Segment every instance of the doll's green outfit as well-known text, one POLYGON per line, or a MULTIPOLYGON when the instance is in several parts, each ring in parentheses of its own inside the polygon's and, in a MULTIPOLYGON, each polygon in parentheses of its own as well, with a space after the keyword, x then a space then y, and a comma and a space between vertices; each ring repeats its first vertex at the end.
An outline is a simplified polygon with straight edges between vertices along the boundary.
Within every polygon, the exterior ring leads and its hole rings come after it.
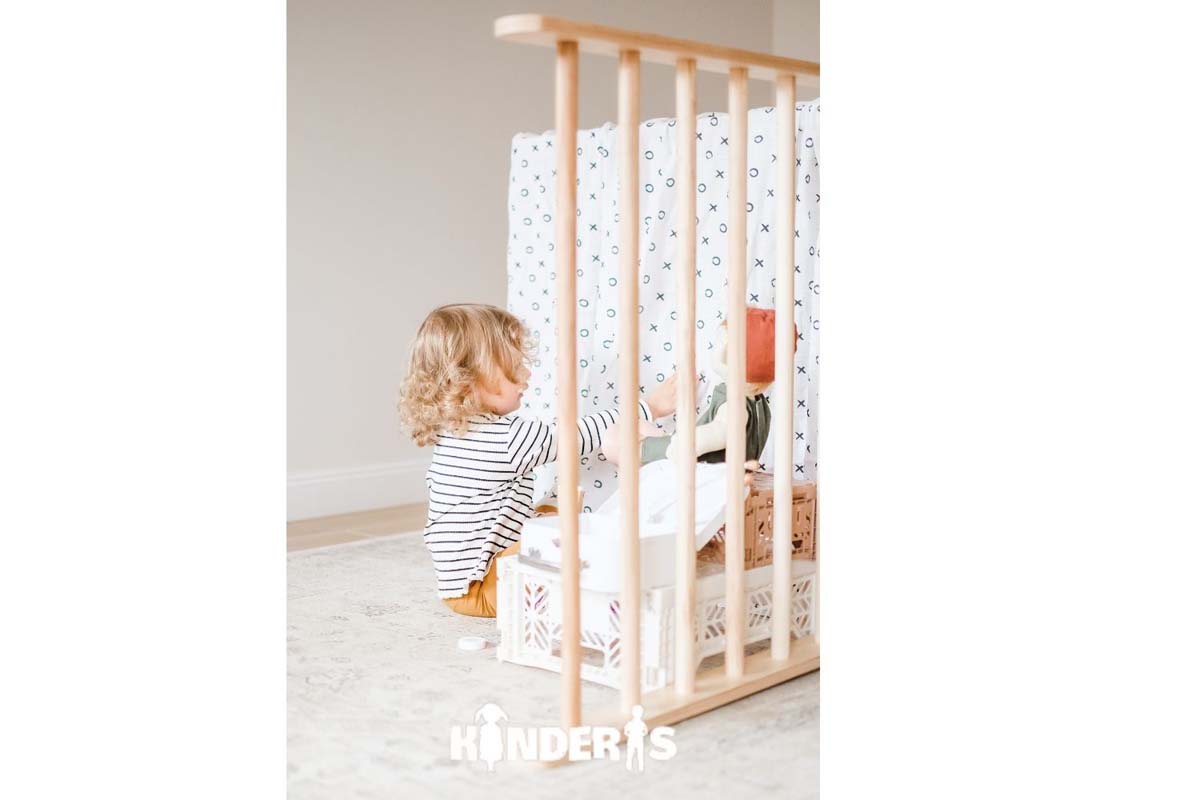
MULTIPOLYGON (((745 460, 759 460, 769 436, 770 422, 770 410, 766 396, 762 393, 746 398, 747 411, 746 448, 745 460)), ((674 436, 647 437, 642 443, 641 452, 641 460, 643 464, 667 458, 666 451, 674 436)), ((697 421, 697 427, 713 421, 719 408, 727 402, 727 383, 721 383, 715 387, 709 405, 697 421)), ((726 459, 726 451, 723 449, 700 455, 698 461, 704 463, 723 463, 726 459)))

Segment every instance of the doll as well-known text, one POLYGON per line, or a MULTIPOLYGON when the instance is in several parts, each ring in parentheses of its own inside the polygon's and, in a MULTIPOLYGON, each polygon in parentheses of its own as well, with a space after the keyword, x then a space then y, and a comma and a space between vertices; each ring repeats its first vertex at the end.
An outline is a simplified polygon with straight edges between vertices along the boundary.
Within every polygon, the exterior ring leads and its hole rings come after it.
MULTIPOLYGON (((743 416, 746 422, 746 461, 758 461, 768 440, 770 424, 770 409, 765 393, 774 379, 775 310, 751 307, 746 309, 746 404, 743 416)), ((705 463, 720 463, 726 460, 725 445, 728 408, 728 382, 726 325, 722 323, 719 343, 714 353, 713 369, 724 381, 715 387, 709 405, 698 418, 695 438, 698 461, 705 463)), ((653 426, 642 425, 641 460, 643 464, 674 456, 674 436, 653 435, 648 429, 653 426)), ((613 446, 602 448, 607 458, 615 463, 616 437, 612 437, 613 446)))

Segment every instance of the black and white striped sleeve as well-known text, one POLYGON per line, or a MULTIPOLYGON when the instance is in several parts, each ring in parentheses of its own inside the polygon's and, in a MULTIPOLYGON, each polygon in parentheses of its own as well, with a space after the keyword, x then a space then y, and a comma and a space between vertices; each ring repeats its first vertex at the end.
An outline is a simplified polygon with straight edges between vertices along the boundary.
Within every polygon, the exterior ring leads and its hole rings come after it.
MULTIPOLYGON (((512 433, 508 447, 510 462, 519 474, 557 459, 557 435, 556 426, 535 420, 517 419, 512 426, 512 433)), ((577 452, 580 457, 586 455, 600 448, 603 433, 616 424, 618 415, 616 409, 609 409, 583 416, 577 423, 577 452)), ((640 416, 647 421, 651 419, 649 406, 643 401, 639 401, 640 416)))

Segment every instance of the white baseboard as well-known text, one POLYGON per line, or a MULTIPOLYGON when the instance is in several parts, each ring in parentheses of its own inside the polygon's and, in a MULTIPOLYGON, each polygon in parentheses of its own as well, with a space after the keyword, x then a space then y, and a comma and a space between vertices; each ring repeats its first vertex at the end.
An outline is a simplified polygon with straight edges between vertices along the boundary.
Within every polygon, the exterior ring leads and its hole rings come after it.
POLYGON ((369 465, 340 469, 289 473, 287 483, 287 519, 290 521, 420 502, 427 500, 425 477, 428 460, 414 460, 369 465))

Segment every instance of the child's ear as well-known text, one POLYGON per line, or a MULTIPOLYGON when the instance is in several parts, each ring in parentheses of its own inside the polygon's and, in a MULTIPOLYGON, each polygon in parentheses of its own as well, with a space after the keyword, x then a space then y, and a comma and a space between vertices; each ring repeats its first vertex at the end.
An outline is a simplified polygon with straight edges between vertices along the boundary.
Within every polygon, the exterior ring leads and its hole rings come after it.
POLYGON ((489 392, 486 378, 480 378, 471 388, 471 392, 470 399, 474 405, 482 407, 486 405, 486 396, 489 392))
POLYGON ((480 377, 473 390, 475 395, 475 400, 477 404, 485 408, 490 408, 492 400, 498 396, 500 389, 500 377, 497 375, 486 375, 480 377))

